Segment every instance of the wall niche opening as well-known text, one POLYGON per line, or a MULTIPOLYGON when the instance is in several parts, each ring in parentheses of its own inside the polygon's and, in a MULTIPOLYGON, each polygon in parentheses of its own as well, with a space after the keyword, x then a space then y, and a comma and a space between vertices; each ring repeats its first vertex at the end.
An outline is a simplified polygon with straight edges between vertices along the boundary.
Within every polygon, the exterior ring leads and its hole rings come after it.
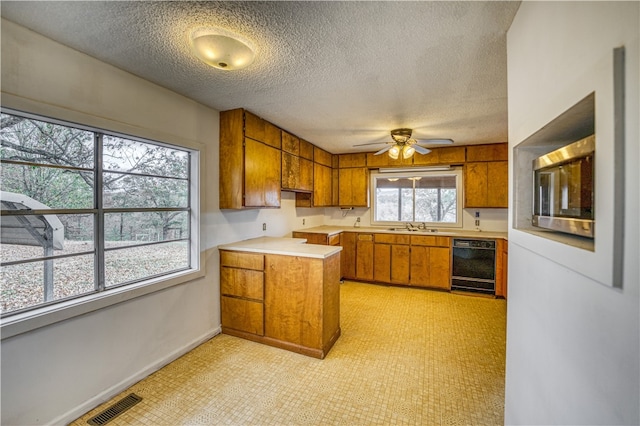
POLYGON ((595 250, 595 239, 583 237, 561 232, 546 229, 534 226, 532 219, 534 206, 533 163, 535 159, 570 144, 595 134, 595 92, 592 92, 525 140, 513 148, 513 217, 513 228, 522 231, 579 248, 591 251, 595 250))

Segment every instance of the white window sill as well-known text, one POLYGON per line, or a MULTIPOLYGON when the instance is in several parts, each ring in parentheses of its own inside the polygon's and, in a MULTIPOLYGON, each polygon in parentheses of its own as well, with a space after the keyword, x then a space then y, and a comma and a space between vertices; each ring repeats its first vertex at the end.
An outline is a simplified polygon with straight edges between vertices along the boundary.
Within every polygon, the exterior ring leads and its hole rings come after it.
POLYGON ((30 311, 6 317, 0 321, 0 335, 2 340, 43 327, 95 311, 145 295, 160 291, 170 287, 182 284, 204 276, 204 270, 202 269, 181 271, 151 280, 81 297, 30 311))

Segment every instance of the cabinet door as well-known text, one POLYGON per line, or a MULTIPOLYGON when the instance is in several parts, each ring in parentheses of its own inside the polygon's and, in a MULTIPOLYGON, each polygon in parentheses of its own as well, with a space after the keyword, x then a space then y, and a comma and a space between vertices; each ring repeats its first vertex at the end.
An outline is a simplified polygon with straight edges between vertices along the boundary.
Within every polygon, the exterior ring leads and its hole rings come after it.
POLYGON ((411 247, 410 260, 410 279, 409 281, 410 285, 422 287, 428 287, 430 278, 429 271, 429 266, 430 262, 429 255, 429 247, 416 245, 411 247))
POLYGON ((221 313, 222 327, 226 327, 237 330, 261 336, 264 335, 264 306, 262 302, 255 301, 236 298, 235 297, 221 296, 221 313))
POLYGON ((282 152, 282 174, 281 178, 282 182, 282 189, 289 190, 295 190, 299 189, 300 165, 300 160, 297 156, 290 154, 286 152, 282 152))
POLYGON ((368 170, 365 168, 345 168, 343 169, 339 169, 339 196, 338 201, 340 206, 349 207, 368 207, 368 170))
POLYGON ((356 245, 356 278, 362 280, 366 280, 370 281, 373 280, 373 269, 374 247, 373 236, 370 234, 358 234, 356 245))
POLYGON ((356 279, 356 233, 348 232, 343 232, 340 241, 340 245, 344 248, 341 252, 341 275, 343 278, 356 279))
POLYGON ((259 141, 279 149, 281 148, 281 130, 277 127, 265 120, 245 110, 245 136, 252 139, 259 141))
POLYGON ((450 289, 451 266, 450 265, 450 248, 433 247, 429 247, 430 273, 429 286, 444 289, 450 289))
POLYGON ((280 150, 255 141, 251 139, 245 138, 245 179, 244 190, 245 200, 244 205, 247 207, 280 207, 281 171, 281 154, 280 150))
POLYGON ((465 164, 465 179, 464 183, 465 203, 465 207, 486 207, 487 203, 488 176, 487 173, 487 163, 483 162, 478 162, 476 163, 469 163, 465 164))
POLYGON ((487 201, 488 207, 503 208, 508 208, 508 162, 504 161, 499 161, 497 162, 491 162, 487 163, 487 172, 488 186, 487 201))
POLYGON ((299 157, 300 149, 300 142, 298 138, 282 130, 282 151, 292 154, 299 157))
POLYGON ((391 245, 391 275, 390 280, 392 283, 403 284, 408 284, 410 275, 410 250, 408 245, 391 245))
POLYGON ((314 180, 313 203, 314 207, 322 207, 331 205, 331 167, 320 165, 322 164, 314 163, 314 180))
POLYGON ((391 283, 391 245, 387 244, 380 244, 376 243, 374 246, 374 275, 373 279, 378 282, 391 283))
POLYGON ((298 189, 302 191, 313 191, 313 183, 314 167, 313 162, 307 159, 300 157, 298 162, 300 163, 299 172, 298 189))

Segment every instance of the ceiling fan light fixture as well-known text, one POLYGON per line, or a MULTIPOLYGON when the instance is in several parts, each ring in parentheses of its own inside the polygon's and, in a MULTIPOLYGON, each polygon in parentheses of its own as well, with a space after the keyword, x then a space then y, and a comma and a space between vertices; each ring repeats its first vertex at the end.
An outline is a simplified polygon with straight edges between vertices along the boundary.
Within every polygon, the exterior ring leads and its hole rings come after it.
POLYGON ((405 145, 402 151, 403 153, 403 157, 404 159, 408 159, 412 157, 415 152, 415 149, 410 145, 405 145))
POLYGON ((249 42, 236 35, 224 30, 209 28, 202 28, 195 31, 191 34, 191 47, 195 56, 205 63, 213 67, 224 70, 239 70, 245 68, 253 63, 255 56, 254 51, 249 42))
POLYGON ((388 152, 390 157, 395 160, 399 158, 400 151, 400 147, 398 145, 394 145, 388 152))

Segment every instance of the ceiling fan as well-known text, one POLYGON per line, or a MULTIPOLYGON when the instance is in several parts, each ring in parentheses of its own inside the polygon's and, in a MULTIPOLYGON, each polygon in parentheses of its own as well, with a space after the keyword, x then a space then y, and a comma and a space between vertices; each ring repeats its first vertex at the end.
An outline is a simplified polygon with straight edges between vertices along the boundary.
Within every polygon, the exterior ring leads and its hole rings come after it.
POLYGON ((390 157, 394 159, 398 159, 401 152, 403 158, 408 159, 416 152, 423 154, 427 154, 432 151, 418 144, 452 144, 454 140, 448 139, 429 139, 419 140, 411 138, 412 134, 412 129, 406 128, 392 129, 390 133, 393 140, 392 142, 378 142, 354 145, 354 147, 386 143, 388 146, 376 152, 374 155, 379 155, 388 151, 390 157))

